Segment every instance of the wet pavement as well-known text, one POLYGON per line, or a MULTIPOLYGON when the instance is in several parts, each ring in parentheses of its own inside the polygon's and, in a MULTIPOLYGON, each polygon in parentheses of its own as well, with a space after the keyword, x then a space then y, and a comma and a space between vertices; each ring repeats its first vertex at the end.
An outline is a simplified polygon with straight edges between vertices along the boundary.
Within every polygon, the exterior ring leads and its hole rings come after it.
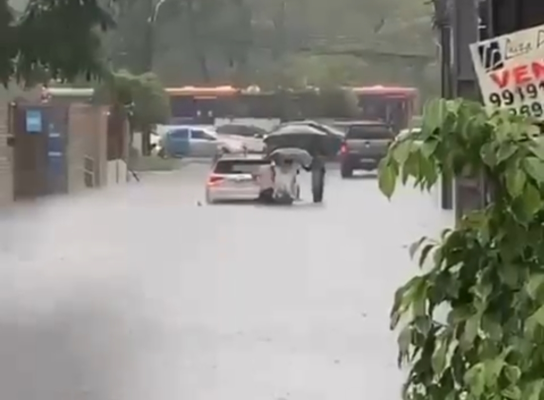
MULTIPOLYGON (((52 199, 0 214, 0 398, 23 400, 240 400, 399 399, 401 374, 396 367, 396 339, 388 329, 388 314, 394 289, 415 271, 405 247, 423 234, 434 233, 450 222, 450 216, 438 210, 438 199, 403 188, 391 204, 380 195, 375 178, 340 179, 338 171, 329 171, 325 204, 300 203, 292 207, 268 207, 253 205, 201 205, 206 166, 194 165, 174 173, 159 173, 143 176, 141 183, 71 198, 52 199)), ((309 199, 309 189, 305 184, 302 195, 309 199)))

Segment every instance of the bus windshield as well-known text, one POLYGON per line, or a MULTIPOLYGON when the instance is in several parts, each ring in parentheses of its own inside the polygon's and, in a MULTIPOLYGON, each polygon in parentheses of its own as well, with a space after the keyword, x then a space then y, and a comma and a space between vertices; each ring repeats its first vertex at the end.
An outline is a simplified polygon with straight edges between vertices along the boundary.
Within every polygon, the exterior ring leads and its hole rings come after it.
POLYGON ((410 97, 391 97, 380 95, 359 95, 359 104, 361 108, 362 118, 369 120, 380 120, 390 125, 397 132, 407 127, 408 126, 413 108, 412 101, 414 100, 410 97))

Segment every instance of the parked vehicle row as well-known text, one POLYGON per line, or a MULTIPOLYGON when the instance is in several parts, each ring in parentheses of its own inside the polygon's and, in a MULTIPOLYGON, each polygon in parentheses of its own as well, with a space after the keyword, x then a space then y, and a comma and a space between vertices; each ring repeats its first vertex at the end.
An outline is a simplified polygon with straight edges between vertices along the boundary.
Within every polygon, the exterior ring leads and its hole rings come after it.
MULTIPOLYGON (((313 121, 294 121, 278 125, 272 132, 284 129, 297 129, 307 127, 311 129, 323 132, 335 139, 330 141, 331 149, 325 149, 327 154, 332 155, 337 154, 336 158, 340 164, 340 171, 343 178, 350 178, 356 170, 371 171, 376 169, 380 161, 386 154, 389 146, 395 138, 396 134, 391 127, 380 121, 343 121, 332 124, 323 124, 313 121)), ((262 154, 274 150, 266 148, 265 139, 271 133, 259 127, 233 124, 228 124, 218 127, 194 125, 178 125, 163 127, 163 131, 160 135, 163 154, 172 157, 215 157, 219 154, 245 154, 249 153, 262 154)))
MULTIPOLYGON (((260 155, 248 154, 227 154, 217 159, 213 166, 206 184, 206 201, 210 204, 222 201, 237 200, 255 200, 261 197, 262 189, 259 185, 259 177, 263 166, 274 165, 273 158, 276 149, 286 152, 290 148, 278 139, 282 138, 287 142, 300 143, 290 150, 300 150, 306 143, 304 139, 320 142, 323 138, 330 137, 336 139, 331 142, 338 143, 340 147, 339 156, 341 178, 350 178, 356 170, 371 171, 376 169, 380 161, 386 154, 390 145, 394 141, 396 136, 391 127, 379 121, 359 121, 339 122, 332 126, 326 126, 313 122, 299 121, 294 123, 282 124, 264 138, 265 145, 272 145, 275 149, 265 149, 265 153, 260 155), (306 131, 304 125, 308 125, 306 131)), ((300 164, 311 165, 312 161, 305 161, 300 164)), ((305 152, 310 160, 315 156, 305 152)), ((292 193, 301 193, 299 188, 292 193)), ((406 132, 399 134, 400 138, 406 132)), ((294 198, 299 198, 297 194, 294 198)))

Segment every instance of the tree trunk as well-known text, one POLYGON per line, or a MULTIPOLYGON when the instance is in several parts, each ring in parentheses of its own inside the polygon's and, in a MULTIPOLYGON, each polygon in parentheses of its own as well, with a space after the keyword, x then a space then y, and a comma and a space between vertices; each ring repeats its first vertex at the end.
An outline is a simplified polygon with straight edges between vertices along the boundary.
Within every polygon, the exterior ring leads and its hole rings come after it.
POLYGON ((144 43, 144 47, 142 57, 141 73, 151 72, 153 68, 154 48, 154 43, 155 37, 154 33, 155 25, 155 21, 153 20, 154 8, 154 4, 153 0, 147 0, 146 4, 147 8, 146 12, 148 17, 143 28, 145 29, 144 43))
POLYGON ((252 12, 251 7, 247 4, 247 0, 232 0, 234 9, 236 9, 235 26, 230 29, 234 29, 234 45, 230 50, 229 60, 231 61, 230 65, 234 71, 234 81, 237 85, 246 86, 252 82, 247 80, 250 78, 249 53, 253 43, 252 28, 252 12))
POLYGON ((150 129, 151 128, 147 127, 146 128, 142 130, 142 134, 141 139, 142 141, 141 145, 142 153, 143 156, 151 156, 150 129))
POLYGON ((207 83, 211 81, 211 76, 205 52, 205 48, 204 44, 201 39, 198 24, 198 16, 196 10, 196 6, 194 0, 188 0, 188 13, 189 11, 188 26, 189 32, 192 40, 192 44, 194 55, 199 67, 202 80, 207 83))
POLYGON ((285 33, 286 25, 286 0, 281 0, 280 7, 277 13, 274 17, 273 20, 275 39, 272 49, 272 55, 273 59, 278 59, 282 57, 285 53, 286 49, 286 31, 285 33))
POLYGON ((195 49, 195 55, 198 61, 201 77, 202 81, 205 83, 209 83, 211 80, 211 75, 209 69, 206 55, 200 49, 196 48, 195 49))

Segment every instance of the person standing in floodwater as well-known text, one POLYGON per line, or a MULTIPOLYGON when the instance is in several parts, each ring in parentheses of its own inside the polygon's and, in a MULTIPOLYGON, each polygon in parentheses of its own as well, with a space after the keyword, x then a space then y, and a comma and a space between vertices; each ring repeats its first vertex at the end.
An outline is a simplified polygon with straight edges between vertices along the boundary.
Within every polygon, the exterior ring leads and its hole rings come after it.
POLYGON ((317 147, 312 148, 310 153, 312 156, 312 161, 309 167, 303 168, 307 171, 311 173, 312 192, 313 202, 315 203, 319 203, 323 202, 326 169, 325 164, 323 157, 317 147))
POLYGON ((325 181, 325 176, 326 172, 325 163, 321 156, 318 155, 313 158, 311 166, 312 191, 313 201, 315 203, 321 203, 323 200, 325 181))

